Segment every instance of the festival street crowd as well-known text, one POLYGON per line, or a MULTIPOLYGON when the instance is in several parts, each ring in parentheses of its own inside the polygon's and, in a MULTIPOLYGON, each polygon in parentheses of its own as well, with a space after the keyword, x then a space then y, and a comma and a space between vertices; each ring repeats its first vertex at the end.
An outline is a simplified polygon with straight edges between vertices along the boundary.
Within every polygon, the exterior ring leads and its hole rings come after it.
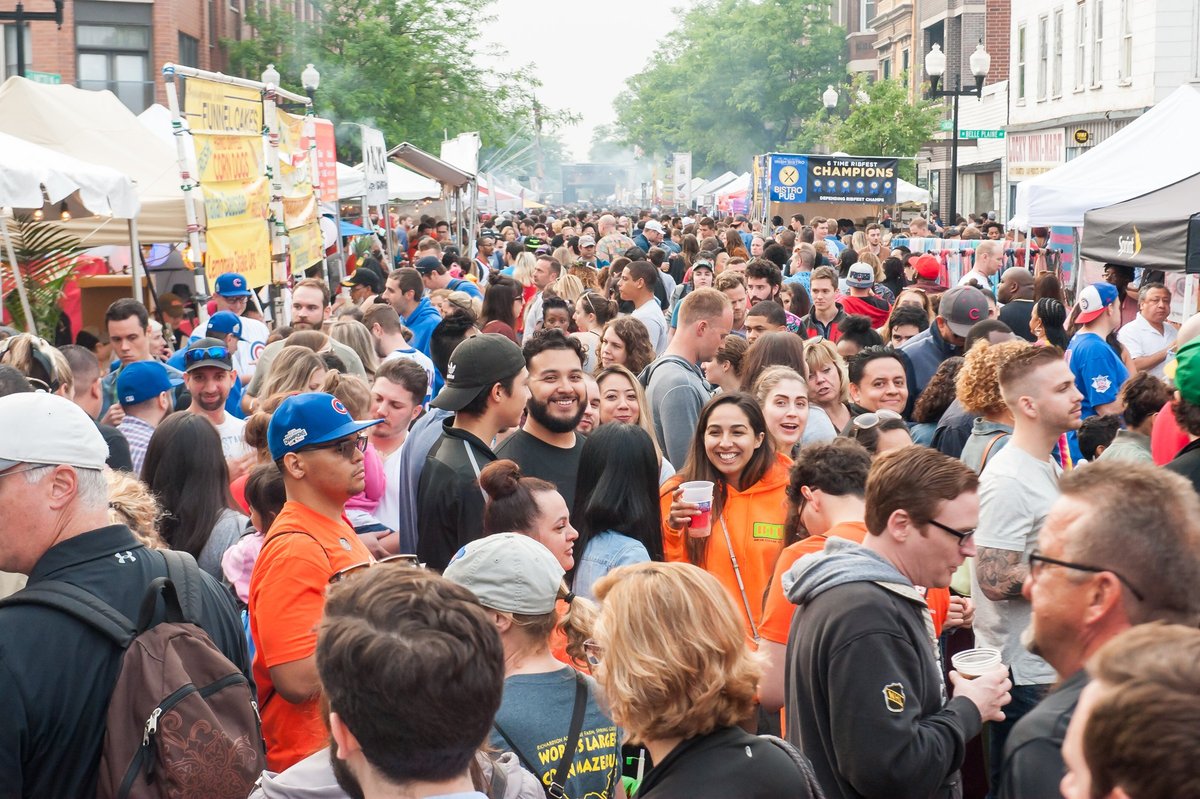
POLYGON ((0 798, 75 799, 79 797, 563 799, 859 799, 1165 799, 1200 795, 1200 317, 1171 322, 1172 294, 1160 272, 1108 265, 1100 282, 1068 280, 1043 228, 1026 238, 987 217, 871 220, 686 216, 642 210, 562 210, 482 216, 475 240, 433 216, 389 219, 330 284, 320 266, 287 287, 281 320, 240 273, 221 274, 207 297, 160 293, 152 309, 131 298, 111 303, 100 328, 58 344, 0 327, 0 798), (970 268, 960 275, 928 241, 974 240, 970 268))

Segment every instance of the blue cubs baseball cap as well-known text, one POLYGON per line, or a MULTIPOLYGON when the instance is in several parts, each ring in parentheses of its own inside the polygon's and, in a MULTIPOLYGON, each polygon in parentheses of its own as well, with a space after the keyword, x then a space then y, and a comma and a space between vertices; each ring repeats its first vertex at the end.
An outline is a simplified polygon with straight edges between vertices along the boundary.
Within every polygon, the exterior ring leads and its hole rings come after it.
POLYGON ((209 319, 207 330, 207 337, 221 337, 231 334, 241 340, 242 325, 241 320, 233 311, 221 311, 212 315, 209 319))
POLYGON ((174 388, 183 382, 180 378, 172 377, 165 366, 160 362, 151 360, 131 363, 124 367, 118 376, 116 384, 117 399, 122 406, 135 405, 156 397, 163 392, 174 388))
POLYGON ((342 402, 330 394, 321 392, 311 392, 290 396, 281 403, 272 416, 268 429, 268 444, 272 459, 277 461, 289 452, 295 452, 311 446, 336 440, 380 423, 382 419, 363 421, 355 421, 342 402))
POLYGON ((224 297, 249 297, 252 293, 249 289, 246 278, 242 275, 238 273, 224 273, 217 277, 215 285, 215 293, 224 297))

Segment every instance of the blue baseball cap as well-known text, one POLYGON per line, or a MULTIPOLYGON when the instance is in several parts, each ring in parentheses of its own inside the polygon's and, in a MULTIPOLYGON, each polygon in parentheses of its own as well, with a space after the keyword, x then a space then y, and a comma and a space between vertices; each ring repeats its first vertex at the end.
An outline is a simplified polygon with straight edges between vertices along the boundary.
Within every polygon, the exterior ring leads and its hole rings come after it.
POLYGON ((209 320, 207 330, 207 337, 221 337, 231 334, 241 340, 242 325, 241 320, 233 311, 221 311, 212 315, 209 320))
POLYGON ((330 394, 321 392, 311 392, 290 396, 281 403, 272 416, 268 429, 268 445, 273 460, 278 460, 288 453, 342 438, 380 423, 382 419, 363 421, 354 420, 342 402, 330 394))
POLYGON ((141 361, 128 364, 121 370, 116 383, 117 399, 122 406, 135 405, 156 397, 165 391, 169 391, 183 382, 180 378, 172 377, 165 366, 157 361, 141 361))
POLYGON ((238 273, 224 273, 217 277, 215 285, 215 293, 224 297, 249 297, 253 293, 249 290, 246 278, 242 275, 238 273))
POLYGON ((1079 313, 1076 320, 1079 324, 1085 324, 1095 320, 1111 305, 1118 300, 1119 293, 1116 287, 1106 282, 1092 284, 1086 287, 1080 292, 1077 302, 1079 309, 1079 313))

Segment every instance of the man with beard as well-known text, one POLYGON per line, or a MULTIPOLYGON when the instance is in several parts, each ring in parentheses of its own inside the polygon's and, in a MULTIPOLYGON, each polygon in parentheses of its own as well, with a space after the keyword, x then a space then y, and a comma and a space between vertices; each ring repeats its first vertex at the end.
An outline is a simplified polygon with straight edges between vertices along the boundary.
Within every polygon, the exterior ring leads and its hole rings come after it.
POLYGON ((237 476, 251 464, 242 462, 250 452, 244 440, 245 421, 226 412, 225 403, 234 384, 235 377, 232 359, 233 353, 222 340, 207 337, 196 342, 185 352, 185 367, 184 382, 193 399, 188 409, 192 413, 203 416, 211 422, 220 436, 223 453, 231 468, 231 476, 237 476))
POLYGON ((584 439, 575 431, 586 410, 586 389, 583 366, 585 355, 582 343, 556 329, 543 329, 527 340, 522 349, 529 375, 528 414, 524 428, 513 435, 497 448, 496 456, 516 461, 524 476, 539 478, 555 484, 569 508, 573 507, 577 472, 584 439))

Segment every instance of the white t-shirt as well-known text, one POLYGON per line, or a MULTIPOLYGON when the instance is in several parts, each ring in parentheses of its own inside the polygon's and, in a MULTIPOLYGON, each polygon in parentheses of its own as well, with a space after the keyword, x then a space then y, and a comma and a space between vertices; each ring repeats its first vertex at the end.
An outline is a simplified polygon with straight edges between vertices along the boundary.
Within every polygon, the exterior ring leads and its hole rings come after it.
POLYGON ((991 290, 990 279, 985 275, 972 269, 962 276, 957 284, 958 287, 967 286, 973 286, 977 288, 991 290))
POLYGON ((253 376, 257 363, 265 347, 269 332, 268 328, 263 322, 244 316, 240 318, 242 325, 242 338, 239 342, 235 368, 248 384, 249 378, 253 376))
POLYGON ((637 308, 631 314, 632 318, 639 319, 646 327, 649 334, 650 342, 654 348, 656 355, 661 355, 667 346, 669 341, 668 328, 664 315, 656 299, 652 298, 637 308))
MULTIPOLYGON (((1038 459, 1019 447, 1009 444, 991 457, 980 479, 980 509, 978 529, 975 538, 977 546, 1027 554, 1035 547, 1038 535, 1051 506, 1059 495, 1058 482, 1062 469, 1048 458, 1038 459)), ((1021 635, 1030 624, 1031 602, 1020 596, 1001 601, 990 600, 981 591, 977 573, 972 573, 972 597, 976 604, 974 628, 977 646, 998 648, 1004 661, 1012 669, 1014 684, 1021 685, 1054 683, 1057 678, 1054 669, 1042 659, 1030 653, 1021 642, 1021 635)))
POLYGON ((221 440, 222 449, 225 459, 230 460, 240 458, 247 454, 250 450, 244 439, 245 420, 236 417, 226 412, 224 420, 220 425, 215 425, 221 440))
MULTIPOLYGON (((1117 335, 1118 340, 1129 352, 1131 358, 1138 358, 1158 352, 1173 346, 1179 332, 1173 326, 1164 322, 1161 334, 1139 313, 1134 319, 1120 328, 1117 335)), ((1165 380, 1164 367, 1172 358, 1167 358, 1148 371, 1153 375, 1165 380)))
POLYGON ((373 514, 374 518, 394 531, 398 528, 400 511, 399 494, 401 475, 400 465, 403 448, 403 444, 389 455, 385 457, 380 452, 385 479, 385 486, 383 494, 373 514))
POLYGON ((434 378, 434 365, 429 357, 417 349, 409 347, 397 349, 383 358, 383 362, 399 358, 405 358, 414 361, 423 368, 427 376, 427 390, 422 404, 427 408, 432 398, 432 389, 434 378))

